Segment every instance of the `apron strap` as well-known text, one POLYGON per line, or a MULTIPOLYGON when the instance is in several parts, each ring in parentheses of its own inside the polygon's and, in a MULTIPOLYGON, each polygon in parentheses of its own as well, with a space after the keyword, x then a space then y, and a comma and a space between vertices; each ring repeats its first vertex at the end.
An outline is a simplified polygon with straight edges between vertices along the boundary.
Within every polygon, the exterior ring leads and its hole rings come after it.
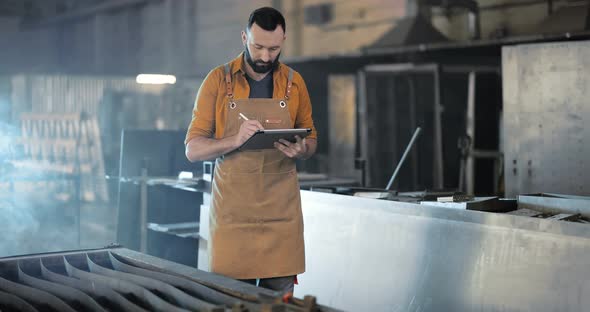
POLYGON ((231 77, 231 73, 229 63, 227 63, 224 65, 225 73, 226 93, 226 94, 231 100, 233 97, 232 82, 231 77))
POLYGON ((289 68, 288 79, 285 98, 286 99, 288 100, 290 96, 292 84, 293 74, 293 69, 289 68))

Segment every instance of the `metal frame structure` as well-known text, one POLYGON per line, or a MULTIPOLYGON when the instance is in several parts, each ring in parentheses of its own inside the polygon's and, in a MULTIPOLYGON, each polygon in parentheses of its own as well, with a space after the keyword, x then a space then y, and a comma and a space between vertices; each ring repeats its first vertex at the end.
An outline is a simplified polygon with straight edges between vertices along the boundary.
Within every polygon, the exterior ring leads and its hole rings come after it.
MULTIPOLYGON (((468 74, 468 101, 467 122, 468 126, 467 133, 475 134, 475 81, 478 73, 500 73, 499 67, 474 65, 443 65, 435 63, 420 64, 406 63, 399 64, 379 64, 366 66, 357 73, 358 80, 359 96, 358 114, 359 118, 360 144, 361 158, 367 160, 369 151, 368 112, 367 75, 378 73, 390 73, 394 75, 399 75, 415 73, 422 73, 431 74, 433 78, 433 84, 434 100, 433 104, 434 118, 434 129, 433 144, 434 148, 433 167, 433 174, 434 188, 442 189, 444 185, 443 150, 442 127, 441 114, 443 110, 441 83, 441 73, 449 73, 468 74)), ((497 153, 486 151, 472 151, 470 159, 481 157, 498 157, 497 153)), ((473 161, 467 169, 468 183, 468 189, 473 190, 473 161)), ((409 78, 410 84, 411 108, 415 107, 415 94, 414 79, 409 78)), ((415 112, 410 115, 414 129, 417 125, 414 119, 415 112)), ((371 166, 369 161, 366 166, 371 166)), ((415 157, 412 157, 415 164, 415 157)), ((363 176, 363 181, 367 180, 363 176)))

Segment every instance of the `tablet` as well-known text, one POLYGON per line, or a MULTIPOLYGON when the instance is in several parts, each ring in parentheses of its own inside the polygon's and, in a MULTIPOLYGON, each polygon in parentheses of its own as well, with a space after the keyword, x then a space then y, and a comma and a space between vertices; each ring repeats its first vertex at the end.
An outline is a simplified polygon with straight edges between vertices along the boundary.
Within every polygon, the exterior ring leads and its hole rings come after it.
POLYGON ((308 136, 311 132, 311 128, 299 128, 295 129, 277 129, 259 130, 251 137, 245 142, 242 145, 239 149, 244 150, 274 149, 274 143, 282 139, 292 142, 296 142, 296 135, 302 138, 308 136))

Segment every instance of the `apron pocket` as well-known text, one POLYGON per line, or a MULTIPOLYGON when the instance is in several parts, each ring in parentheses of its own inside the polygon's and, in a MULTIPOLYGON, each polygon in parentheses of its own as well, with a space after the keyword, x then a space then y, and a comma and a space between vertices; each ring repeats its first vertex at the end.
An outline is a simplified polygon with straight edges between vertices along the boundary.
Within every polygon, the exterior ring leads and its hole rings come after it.
POLYGON ((216 179, 214 196, 213 200, 215 213, 218 218, 217 222, 227 224, 252 224, 274 222, 289 222, 297 218, 300 214, 300 193, 296 171, 285 172, 285 173, 228 174, 224 175, 216 175, 216 179))

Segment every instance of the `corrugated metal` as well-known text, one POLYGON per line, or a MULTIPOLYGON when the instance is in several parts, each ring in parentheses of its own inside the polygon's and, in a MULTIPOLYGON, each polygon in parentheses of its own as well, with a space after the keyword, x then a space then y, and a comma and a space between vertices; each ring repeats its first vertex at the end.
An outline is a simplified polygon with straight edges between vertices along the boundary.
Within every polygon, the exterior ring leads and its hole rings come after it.
POLYGON ((42 75, 36 75, 26 76, 20 75, 12 77, 13 95, 13 99, 21 99, 12 102, 17 106, 24 104, 22 99, 30 99, 30 108, 15 110, 20 112, 25 111, 30 111, 38 113, 75 113, 84 112, 92 115, 96 115, 100 104, 106 89, 117 91, 127 91, 140 93, 161 94, 167 86, 161 85, 140 85, 135 82, 135 78, 125 77, 109 77, 99 78, 88 76, 42 75))
POLYGON ((104 311, 187 311, 219 312, 224 311, 281 311, 302 312, 306 311, 333 312, 339 311, 316 303, 317 299, 312 296, 305 296, 303 300, 295 297, 234 280, 226 277, 194 269, 122 248, 115 247, 96 250, 77 251, 38 255, 32 255, 0 259, 0 309, 24 311, 104 311))

